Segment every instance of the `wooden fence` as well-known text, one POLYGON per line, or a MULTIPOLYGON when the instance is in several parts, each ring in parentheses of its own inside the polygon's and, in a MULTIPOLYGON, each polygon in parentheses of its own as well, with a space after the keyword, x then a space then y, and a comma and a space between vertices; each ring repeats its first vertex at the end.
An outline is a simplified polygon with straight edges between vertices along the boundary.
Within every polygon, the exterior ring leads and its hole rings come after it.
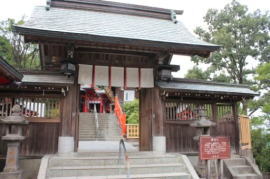
POLYGON ((251 145, 251 134, 250 129, 251 131, 250 122, 250 118, 249 120, 248 116, 241 115, 239 116, 240 132, 240 141, 241 149, 243 150, 247 149, 251 149, 252 148, 251 145))
POLYGON ((236 117, 236 113, 234 112, 233 103, 225 103, 207 102, 198 100, 194 101, 169 100, 165 102, 165 113, 166 117, 165 122, 165 131, 167 147, 167 152, 198 153, 198 143, 192 139, 196 136, 196 130, 189 125, 200 118, 199 113, 199 109, 204 109, 204 111, 209 120, 211 120, 217 124, 211 128, 211 135, 216 136, 226 136, 230 137, 231 145, 233 151, 238 151, 239 143, 238 134, 236 126, 237 122, 236 117))
MULTIPOLYGON (((23 128, 23 134, 26 138, 22 143, 20 150, 20 155, 29 156, 38 156, 46 154, 56 153, 57 151, 58 138, 60 130, 61 114, 61 98, 53 97, 39 96, 35 95, 31 96, 9 96, 2 94, 0 97, 0 118, 4 118, 10 115, 12 107, 16 104, 20 105, 22 112, 23 116, 31 123, 23 128)), ((0 156, 6 156, 6 144, 0 139, 0 156)), ((2 126, 0 126, 0 136, 5 135, 5 128, 2 126)))
POLYGON ((4 118, 10 115, 12 107, 16 104, 20 105, 23 115, 31 122, 33 121, 30 121, 35 119, 33 118, 42 119, 53 119, 57 118, 60 119, 60 102, 59 98, 49 98, 29 97, 15 97, 17 98, 11 97, 0 97, 0 118, 4 118))
POLYGON ((139 138, 139 124, 128 124, 126 125, 127 127, 127 138, 132 139, 130 138, 136 139, 134 138, 139 138))

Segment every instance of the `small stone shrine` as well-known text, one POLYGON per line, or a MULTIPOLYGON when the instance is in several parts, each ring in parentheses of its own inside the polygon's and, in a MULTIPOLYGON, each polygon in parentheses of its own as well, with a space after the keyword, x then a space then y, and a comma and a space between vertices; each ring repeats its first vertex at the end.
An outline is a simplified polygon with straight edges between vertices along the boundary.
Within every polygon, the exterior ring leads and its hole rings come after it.
POLYGON ((22 171, 20 170, 18 162, 19 162, 19 152, 20 142, 26 138, 22 135, 22 129, 23 125, 27 125, 29 122, 22 117, 21 109, 19 105, 14 105, 12 109, 12 111, 11 115, 5 118, 0 120, 1 124, 5 126, 6 132, 5 136, 1 137, 3 138, 1 139, 7 143, 7 153, 5 166, 3 172, 0 173, 0 179, 4 178, 7 179, 21 179, 22 177, 22 171))

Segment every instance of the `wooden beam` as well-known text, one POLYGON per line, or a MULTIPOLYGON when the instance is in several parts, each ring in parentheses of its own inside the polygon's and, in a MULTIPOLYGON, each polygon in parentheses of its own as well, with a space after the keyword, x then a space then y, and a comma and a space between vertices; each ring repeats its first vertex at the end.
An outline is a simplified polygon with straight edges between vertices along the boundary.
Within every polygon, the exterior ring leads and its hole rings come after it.
POLYGON ((153 53, 142 52, 136 51, 129 51, 113 49, 108 49, 92 48, 82 47, 78 47, 74 50, 78 53, 82 52, 89 53, 97 53, 110 54, 125 55, 138 56, 149 57, 153 57, 156 55, 153 53))
POLYGON ((31 33, 27 31, 25 33, 23 29, 17 29, 17 31, 20 31, 20 34, 24 35, 26 42, 39 43, 46 43, 50 42, 59 43, 69 43, 81 45, 91 46, 95 47, 100 46, 113 48, 114 47, 129 50, 133 49, 139 51, 150 51, 156 53, 165 53, 165 52, 174 54, 185 55, 198 55, 204 57, 208 57, 210 54, 210 52, 217 50, 219 47, 202 46, 190 44, 181 44, 165 42, 160 42, 144 40, 119 38, 101 36, 89 35, 85 34, 77 37, 77 34, 70 34, 70 35, 58 33, 44 30, 34 30, 38 32, 31 31, 31 33))
POLYGON ((26 121, 27 120, 32 123, 60 123, 61 121, 61 119, 59 118, 49 118, 35 117, 26 117, 26 121))

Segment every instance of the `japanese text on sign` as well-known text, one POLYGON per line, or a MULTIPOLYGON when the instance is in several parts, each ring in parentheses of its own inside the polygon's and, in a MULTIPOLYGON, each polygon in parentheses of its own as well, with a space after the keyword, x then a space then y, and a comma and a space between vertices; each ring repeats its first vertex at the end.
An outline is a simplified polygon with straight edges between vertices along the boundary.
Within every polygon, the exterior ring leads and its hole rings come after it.
POLYGON ((200 139, 200 159, 203 160, 208 160, 221 159, 225 159, 230 158, 230 141, 228 137, 217 137, 205 136, 201 136, 200 139))

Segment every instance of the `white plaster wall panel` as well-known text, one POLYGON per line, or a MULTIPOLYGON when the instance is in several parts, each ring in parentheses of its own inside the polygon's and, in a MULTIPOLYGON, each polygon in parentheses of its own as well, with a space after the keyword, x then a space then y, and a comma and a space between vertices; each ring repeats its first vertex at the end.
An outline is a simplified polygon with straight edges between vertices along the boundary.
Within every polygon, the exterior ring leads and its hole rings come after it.
POLYGON ((92 65, 87 65, 79 64, 79 70, 78 79, 78 83, 82 85, 88 85, 88 86, 92 84, 92 65))
POLYGON ((154 82, 153 69, 151 68, 141 68, 141 88, 153 88, 154 86, 154 82))
POLYGON ((139 87, 139 69, 137 68, 126 68, 126 83, 127 87, 139 87))
POLYGON ((95 66, 95 83, 96 85, 105 86, 109 86, 109 71, 108 73, 109 67, 107 66, 95 66))
POLYGON ((123 87, 124 85, 124 68, 122 67, 111 67, 111 86, 116 87, 123 87))

